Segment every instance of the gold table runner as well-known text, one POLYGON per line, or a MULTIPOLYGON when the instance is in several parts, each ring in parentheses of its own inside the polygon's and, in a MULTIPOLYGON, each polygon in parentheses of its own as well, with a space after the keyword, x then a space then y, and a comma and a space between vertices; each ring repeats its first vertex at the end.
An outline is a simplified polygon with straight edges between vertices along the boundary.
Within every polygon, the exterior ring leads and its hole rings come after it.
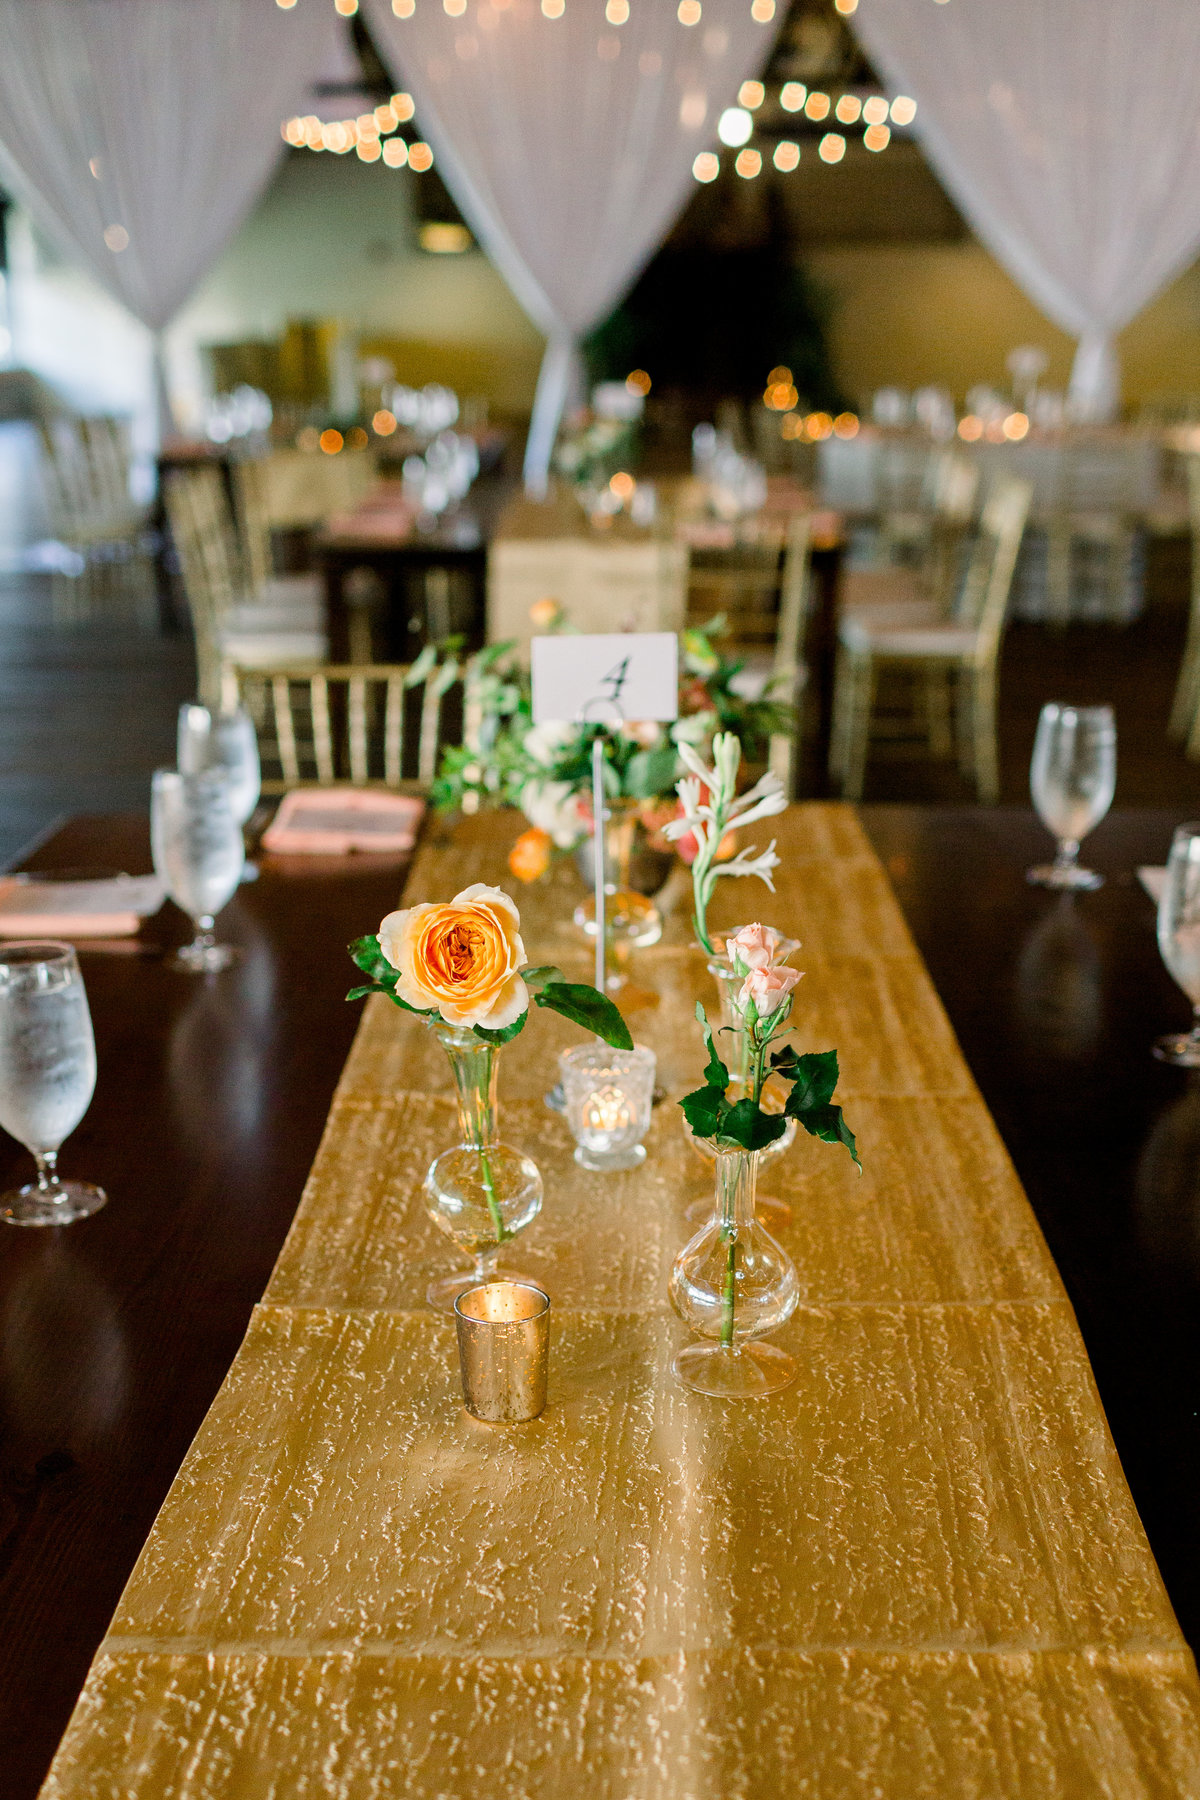
MULTIPOLYGON (((452 1324, 423 1307, 424 1284, 454 1253, 425 1216, 419 1185, 429 1159, 453 1139, 447 1065, 425 1030, 380 1000, 367 1006, 296 1221, 242 1348, 161 1512, 96 1659, 44 1791, 55 1800, 383 1800, 560 1800, 753 1800, 773 1792, 838 1800, 1200 1795, 1200 1689, 1118 1464, 1078 1330, 1046 1247, 870 846, 850 808, 808 804, 775 821, 784 861, 774 898, 757 884, 722 883, 718 923, 759 916, 802 938, 798 1048, 841 1051, 842 1090, 866 1167, 807 1139, 764 1167, 761 1186, 792 1203, 793 1222, 780 1234, 798 1266, 803 1302, 778 1339, 800 1358, 800 1380, 766 1402, 722 1403, 680 1390, 667 1365, 686 1332, 666 1307, 666 1273, 711 1178, 684 1141, 676 1106, 656 1110, 643 1170, 606 1177, 578 1169, 565 1123, 542 1106, 556 1049, 578 1035, 539 1013, 502 1059, 503 1137, 534 1152, 545 1177, 545 1210, 507 1257, 546 1283, 555 1304, 549 1407, 534 1425, 506 1430, 476 1424, 461 1408, 452 1324)), ((674 1096, 696 1082, 703 1059, 692 1011, 713 984, 678 917, 634 969, 662 998, 630 1019, 674 1096)), ((406 899, 444 898, 474 879, 503 882, 513 816, 473 819, 417 856, 406 899)), ((566 870, 519 894, 530 960, 587 970, 568 919, 579 890, 566 870)))

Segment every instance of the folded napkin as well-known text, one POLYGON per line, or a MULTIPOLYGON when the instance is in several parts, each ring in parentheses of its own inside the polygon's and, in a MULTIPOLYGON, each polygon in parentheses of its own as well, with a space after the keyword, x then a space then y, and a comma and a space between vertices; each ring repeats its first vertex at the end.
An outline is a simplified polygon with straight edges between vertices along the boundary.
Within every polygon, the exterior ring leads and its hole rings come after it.
POLYGON ((159 911, 165 897, 165 888, 157 876, 132 877, 121 875, 101 879, 58 881, 20 875, 0 877, 0 938, 46 937, 72 939, 125 937, 138 933, 142 919, 159 911))
POLYGON ((292 790, 284 798, 273 821, 261 839, 263 849, 276 854, 340 855, 352 852, 407 852, 413 848, 425 808, 423 800, 380 790, 333 788, 292 790))
POLYGON ((1139 866, 1137 873, 1143 888, 1156 905, 1159 903, 1165 884, 1167 871, 1165 867, 1151 866, 1139 866))

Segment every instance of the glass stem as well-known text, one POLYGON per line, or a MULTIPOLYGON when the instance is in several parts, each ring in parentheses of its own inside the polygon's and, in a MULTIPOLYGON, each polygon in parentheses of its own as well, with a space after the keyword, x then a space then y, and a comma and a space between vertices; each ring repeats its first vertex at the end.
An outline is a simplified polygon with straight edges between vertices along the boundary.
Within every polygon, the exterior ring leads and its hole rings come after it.
POLYGON ((204 915, 192 918, 196 934, 193 944, 193 948, 208 948, 214 941, 213 934, 215 919, 214 915, 204 915))
POLYGON ((1080 848, 1080 840, 1066 839, 1059 839, 1055 861, 1055 868, 1061 871, 1071 870, 1076 864, 1080 848))
POLYGON ((50 1192, 57 1184, 57 1150, 33 1150, 37 1169, 37 1187, 40 1192, 50 1192))

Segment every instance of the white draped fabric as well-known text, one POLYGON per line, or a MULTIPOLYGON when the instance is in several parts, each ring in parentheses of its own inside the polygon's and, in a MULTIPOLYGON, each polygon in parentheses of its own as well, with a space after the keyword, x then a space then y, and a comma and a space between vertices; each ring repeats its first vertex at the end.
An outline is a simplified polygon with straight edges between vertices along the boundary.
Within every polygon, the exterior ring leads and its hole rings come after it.
POLYGON ((0 0, 0 179, 63 251, 83 264, 148 327, 159 332, 181 306, 251 208, 284 148, 279 128, 321 62, 339 22, 331 4, 284 10, 265 0, 0 0))
POLYGON ((749 0, 704 0, 701 23, 681 25, 674 0, 633 0, 623 25, 609 24, 604 0, 568 0, 560 17, 546 17, 536 0, 471 0, 462 16, 450 17, 438 0, 418 0, 411 18, 397 18, 388 0, 368 0, 368 26, 416 105, 418 123, 434 149, 438 167, 473 231, 548 341, 526 455, 526 482, 536 490, 544 481, 561 409, 578 372, 577 341, 612 309, 661 240, 689 193, 694 156, 713 142, 717 116, 735 100, 741 81, 758 73, 769 53, 777 25, 755 22, 749 0))
POLYGON ((1120 392, 1114 337, 1200 250, 1200 5, 1197 0, 948 0, 861 0, 853 24, 882 77, 918 102, 916 128, 937 172, 978 234, 1038 306, 1079 341, 1071 393, 1081 414, 1111 416, 1120 392))

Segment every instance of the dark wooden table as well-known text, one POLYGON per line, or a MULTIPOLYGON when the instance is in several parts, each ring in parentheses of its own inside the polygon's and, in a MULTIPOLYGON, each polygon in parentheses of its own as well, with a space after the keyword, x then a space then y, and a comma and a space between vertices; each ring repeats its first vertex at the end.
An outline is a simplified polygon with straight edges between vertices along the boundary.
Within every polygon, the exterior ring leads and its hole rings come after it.
MULTIPOLYGON (((354 974, 343 947, 396 905, 404 864, 373 858, 347 859, 316 874, 302 859, 271 863, 220 915, 219 935, 244 947, 241 966, 213 978, 188 977, 151 958, 84 953, 81 958, 97 1039, 99 1080, 91 1108, 61 1154, 63 1171, 101 1182, 111 1198, 96 1217, 54 1232, 0 1227, 0 1797, 27 1800, 36 1793, 115 1603, 179 1464, 231 1362, 292 1218, 361 1009, 342 1002, 354 974)), ((150 869, 148 822, 129 817, 72 820, 29 859, 32 867, 113 866, 140 873, 150 869)), ((0 1133, 0 1181, 6 1188, 30 1178, 30 1157, 0 1133)), ((173 945, 188 935, 183 916, 168 907, 145 934, 173 945)))
MULTIPOLYGON (((239 971, 204 982, 175 975, 158 962, 88 956, 83 963, 98 1034, 100 1077, 93 1108, 64 1150, 64 1170, 103 1181, 113 1197, 104 1213, 62 1232, 0 1234, 0 1792, 5 1800, 32 1800, 116 1600, 168 1485, 229 1363, 291 1219, 358 1013, 340 1002, 346 979, 340 946, 393 904, 401 873, 349 862, 333 875, 269 873, 239 894, 220 926, 249 951, 239 971)), ((1017 1165, 1076 1307, 1123 1463, 1185 1632, 1200 1645, 1200 1098, 1200 1083, 1151 1059, 1152 1038, 1187 1023, 1188 1006, 1158 961, 1152 906, 1135 881, 1137 864, 1164 860, 1175 814, 1114 814, 1086 843, 1087 859, 1110 877, 1102 891, 1068 902, 1025 885, 1024 869, 1051 847, 1029 813, 871 806, 862 810, 976 1077, 1017 1165)), ((40 867, 99 861, 147 867, 145 822, 129 820, 76 822, 37 853, 40 867)), ((0 1181, 26 1178, 29 1159, 0 1138, 0 1181)))
POLYGON ((1200 1650, 1200 1100, 1200 1081, 1151 1057, 1153 1039, 1190 1024, 1190 1005, 1168 976, 1157 953, 1154 908, 1135 877, 1138 864, 1164 863, 1179 813, 1132 811, 1112 814, 1085 843, 1083 860, 1109 878, 1097 893, 1066 899, 1026 885, 1024 870, 1052 850, 1047 834, 1028 811, 869 806, 860 809, 980 1087, 1019 1172, 1075 1308, 1122 1462, 1182 1628, 1194 1649, 1200 1650))

